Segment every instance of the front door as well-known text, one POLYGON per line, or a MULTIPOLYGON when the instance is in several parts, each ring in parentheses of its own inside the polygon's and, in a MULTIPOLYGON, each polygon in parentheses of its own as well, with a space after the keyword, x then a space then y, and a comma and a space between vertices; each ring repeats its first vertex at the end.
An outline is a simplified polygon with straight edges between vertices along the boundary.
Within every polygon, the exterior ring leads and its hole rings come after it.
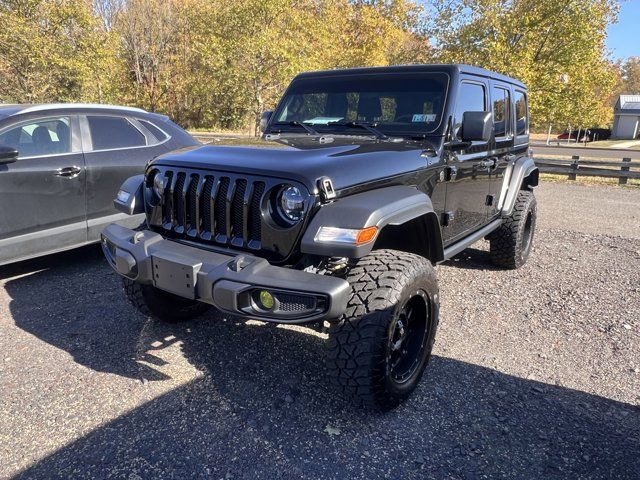
POLYGON ((45 253, 63 250, 86 242, 85 179, 85 163, 77 133, 78 127, 76 116, 53 116, 11 123, 0 130, 0 144, 14 148, 19 152, 18 161, 0 166, 0 264, 45 253))
MULTIPOLYGON (((480 227, 486 222, 487 214, 487 196, 489 192, 489 177, 494 160, 489 156, 489 142, 473 142, 470 146, 449 149, 447 162, 450 179, 447 184, 446 192, 445 211, 443 221, 443 237, 445 244, 450 244, 464 237, 480 227)), ((467 111, 487 111, 488 99, 487 85, 485 81, 468 78, 462 80, 459 88, 453 123, 452 140, 457 141, 461 140, 461 130, 463 114, 467 111)))

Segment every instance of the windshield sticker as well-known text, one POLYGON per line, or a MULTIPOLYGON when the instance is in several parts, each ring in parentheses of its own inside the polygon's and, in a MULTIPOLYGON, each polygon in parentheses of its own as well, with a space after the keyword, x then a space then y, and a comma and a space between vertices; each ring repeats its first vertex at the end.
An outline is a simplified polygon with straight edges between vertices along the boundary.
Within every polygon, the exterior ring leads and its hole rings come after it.
POLYGON ((314 117, 316 118, 305 120, 302 122, 306 124, 317 125, 327 125, 330 123, 334 122, 338 122, 344 119, 344 117, 314 117))
POLYGON ((436 119, 436 114, 414 114, 412 120, 412 122, 416 123, 417 122, 425 123, 434 122, 436 119))

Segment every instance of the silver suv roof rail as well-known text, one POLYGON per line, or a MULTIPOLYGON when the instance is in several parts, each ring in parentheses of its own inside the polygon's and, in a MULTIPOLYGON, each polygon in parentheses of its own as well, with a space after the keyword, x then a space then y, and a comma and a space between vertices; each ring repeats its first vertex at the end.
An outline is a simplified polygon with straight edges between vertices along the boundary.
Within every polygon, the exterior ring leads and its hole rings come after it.
POLYGON ((20 114, 57 109, 92 109, 115 110, 119 110, 140 113, 149 113, 144 110, 136 107, 132 107, 102 104, 64 103, 56 103, 54 104, 43 104, 30 106, 16 112, 14 114, 20 114))

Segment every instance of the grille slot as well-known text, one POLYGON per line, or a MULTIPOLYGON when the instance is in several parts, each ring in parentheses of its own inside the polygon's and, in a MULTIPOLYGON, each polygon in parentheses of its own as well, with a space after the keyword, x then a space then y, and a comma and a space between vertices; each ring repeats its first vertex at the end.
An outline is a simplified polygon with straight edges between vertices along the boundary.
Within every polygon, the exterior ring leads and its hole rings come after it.
POLYGON ((174 207, 175 227, 175 231, 178 233, 183 233, 185 228, 186 213, 185 188, 186 172, 178 172, 177 178, 173 193, 175 209, 174 207))
POLYGON ((201 207, 202 217, 201 226, 203 239, 207 235, 209 237, 205 239, 211 239, 211 235, 213 222, 212 215, 213 210, 212 205, 213 201, 212 194, 215 181, 214 177, 207 176, 204 184, 201 196, 201 207))
POLYGON ((187 193, 187 214, 186 223, 189 229, 187 234, 192 237, 196 236, 200 228, 201 219, 199 215, 199 206, 198 189, 200 185, 200 176, 196 174, 192 174, 187 193))
POLYGON ((231 210, 231 232, 229 232, 232 237, 232 244, 238 244, 241 246, 245 243, 244 226, 244 217, 243 213, 244 203, 244 198, 247 187, 247 181, 244 179, 240 179, 236 181, 231 210))
POLYGON ((228 233, 227 228, 227 198, 229 191, 230 180, 226 177, 220 178, 220 183, 215 202, 215 226, 216 240, 221 241, 226 243, 228 233))
POLYGON ((249 210, 248 218, 249 244, 250 248, 260 249, 261 235, 261 202, 265 189, 265 182, 255 182, 249 210))
POLYGON ((161 209, 161 221, 159 214, 158 221, 161 226, 175 235, 242 248, 257 250, 262 249, 262 237, 263 231, 261 207, 267 190, 267 182, 254 178, 238 177, 234 175, 218 176, 187 170, 177 170, 167 169, 162 171, 166 184, 161 209))

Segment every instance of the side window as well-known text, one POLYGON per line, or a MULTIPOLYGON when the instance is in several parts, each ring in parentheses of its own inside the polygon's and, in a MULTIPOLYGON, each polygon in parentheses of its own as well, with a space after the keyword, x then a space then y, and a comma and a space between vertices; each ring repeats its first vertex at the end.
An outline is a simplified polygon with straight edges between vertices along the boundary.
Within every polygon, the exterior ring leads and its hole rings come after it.
POLYGON ((71 142, 70 117, 51 117, 53 118, 40 119, 9 128, 0 134, 0 144, 14 148, 19 152, 19 158, 69 153, 71 152, 71 142))
POLYGON ((94 151, 99 150, 145 146, 146 142, 145 136, 133 125, 125 118, 121 117, 98 116, 87 116, 88 121, 91 133, 92 142, 94 151))
POLYGON ((528 134, 528 117, 527 98, 525 93, 520 91, 515 91, 515 104, 516 126, 516 135, 524 135, 528 134))
POLYGON ((471 111, 486 111, 485 90, 484 85, 476 83, 464 82, 460 85, 456 108, 455 119, 455 126, 454 130, 457 138, 460 138, 460 131, 464 112, 471 111))
POLYGON ((137 120, 152 134, 156 141, 155 143, 159 143, 165 141, 168 137, 168 135, 154 124, 152 122, 145 120, 137 120))
POLYGON ((510 94, 508 90, 496 86, 493 90, 493 108, 495 131, 495 137, 505 137, 511 135, 510 106, 510 94))

